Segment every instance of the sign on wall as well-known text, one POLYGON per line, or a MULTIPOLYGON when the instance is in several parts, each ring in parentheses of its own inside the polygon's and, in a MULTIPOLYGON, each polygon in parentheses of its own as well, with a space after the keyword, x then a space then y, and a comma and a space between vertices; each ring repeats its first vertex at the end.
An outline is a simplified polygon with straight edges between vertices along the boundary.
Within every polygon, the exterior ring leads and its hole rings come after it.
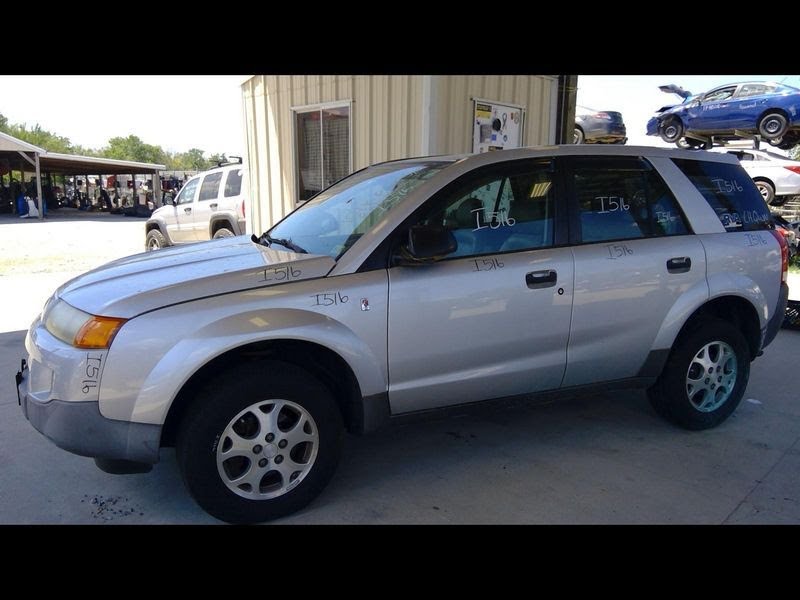
POLYGON ((524 111, 521 107, 489 101, 474 99, 473 140, 472 152, 477 153, 521 147, 524 118, 524 111))

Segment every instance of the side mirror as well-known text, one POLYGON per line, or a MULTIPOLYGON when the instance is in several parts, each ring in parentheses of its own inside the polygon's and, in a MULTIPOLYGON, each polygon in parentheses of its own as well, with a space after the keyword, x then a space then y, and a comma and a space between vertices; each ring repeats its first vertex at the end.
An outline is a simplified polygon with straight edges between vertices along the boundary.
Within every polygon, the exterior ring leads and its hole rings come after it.
POLYGON ((432 262, 456 251, 458 246, 457 241, 450 230, 439 225, 417 225, 409 229, 407 242, 400 247, 401 264, 411 265, 432 262))

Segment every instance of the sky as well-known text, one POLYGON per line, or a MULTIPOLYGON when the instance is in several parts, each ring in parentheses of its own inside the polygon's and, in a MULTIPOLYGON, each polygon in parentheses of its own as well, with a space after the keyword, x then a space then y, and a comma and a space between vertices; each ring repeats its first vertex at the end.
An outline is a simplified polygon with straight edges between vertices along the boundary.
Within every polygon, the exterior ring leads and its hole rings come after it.
MULTIPOLYGON (((247 76, 63 76, 0 76, 0 112, 12 123, 36 124, 85 147, 101 148, 110 137, 136 135, 146 143, 158 145, 171 152, 183 152, 194 147, 212 153, 243 156, 245 149, 242 107, 241 84, 247 76)), ((800 87, 800 75, 677 75, 578 76, 577 104, 601 111, 610 110, 622 112, 631 145, 668 146, 656 136, 645 136, 646 122, 659 107, 681 102, 677 96, 661 92, 657 86, 674 83, 694 93, 705 92, 718 85, 747 80, 777 81, 800 87)))
MULTIPOLYGON (((800 88, 800 75, 642 75, 604 76, 593 75, 578 77, 577 105, 601 111, 605 110, 621 112, 627 129, 628 145, 640 145, 674 147, 674 144, 667 144, 657 136, 646 136, 646 123, 660 107, 677 104, 683 101, 676 95, 662 92, 657 87, 661 85, 676 84, 693 93, 702 93, 724 84, 746 81, 774 81, 800 88)), ((779 151, 771 147, 771 151, 779 151)))
POLYGON ((245 150, 241 85, 247 76, 163 76, 0 76, 0 112, 12 123, 25 123, 31 127, 38 123, 42 128, 70 139, 72 143, 95 149, 104 146, 110 137, 136 135, 146 143, 160 146, 169 152, 183 152, 193 148, 204 150, 206 154, 219 153, 242 156, 245 150))

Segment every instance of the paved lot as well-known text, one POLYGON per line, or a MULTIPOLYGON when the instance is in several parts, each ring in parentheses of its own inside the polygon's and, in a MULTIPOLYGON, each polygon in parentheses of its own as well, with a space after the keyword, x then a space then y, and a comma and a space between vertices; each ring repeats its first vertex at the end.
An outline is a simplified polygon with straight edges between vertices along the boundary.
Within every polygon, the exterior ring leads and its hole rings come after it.
MULTIPOLYGON (((794 375, 800 355, 800 332, 783 331, 754 366, 745 399, 729 421, 709 432, 689 432, 670 426, 655 415, 641 392, 584 396, 545 405, 517 405, 502 411, 489 411, 401 426, 365 438, 348 437, 342 463, 330 486, 305 510, 281 522, 293 523, 800 523, 800 408, 794 375)), ((149 474, 116 476, 98 471, 92 460, 72 455, 53 446, 26 422, 18 406, 12 378, 23 352, 25 329, 51 291, 74 272, 141 249, 144 220, 99 216, 88 222, 64 215, 43 223, 15 223, 9 218, 0 218, 0 246, 5 262, 0 270, 0 289, 5 313, 0 335, 0 390, 0 523, 110 523, 115 524, 218 523, 195 505, 181 483, 173 451, 163 450, 161 463, 149 474), (50 247, 74 242, 65 268, 54 258, 47 267, 18 267, 36 253, 51 257, 50 247)))

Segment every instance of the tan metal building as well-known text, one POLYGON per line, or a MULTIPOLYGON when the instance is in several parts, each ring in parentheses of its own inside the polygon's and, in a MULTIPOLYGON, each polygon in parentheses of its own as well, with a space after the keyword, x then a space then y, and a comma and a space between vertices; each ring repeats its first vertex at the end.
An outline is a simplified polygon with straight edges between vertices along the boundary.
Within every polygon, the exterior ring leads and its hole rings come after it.
POLYGON ((330 76, 301 75, 297 76, 254 76, 242 83, 251 202, 248 231, 264 231, 293 209, 297 204, 351 172, 381 161, 417 156, 475 152, 556 143, 557 76, 480 76, 364 75, 330 76))

